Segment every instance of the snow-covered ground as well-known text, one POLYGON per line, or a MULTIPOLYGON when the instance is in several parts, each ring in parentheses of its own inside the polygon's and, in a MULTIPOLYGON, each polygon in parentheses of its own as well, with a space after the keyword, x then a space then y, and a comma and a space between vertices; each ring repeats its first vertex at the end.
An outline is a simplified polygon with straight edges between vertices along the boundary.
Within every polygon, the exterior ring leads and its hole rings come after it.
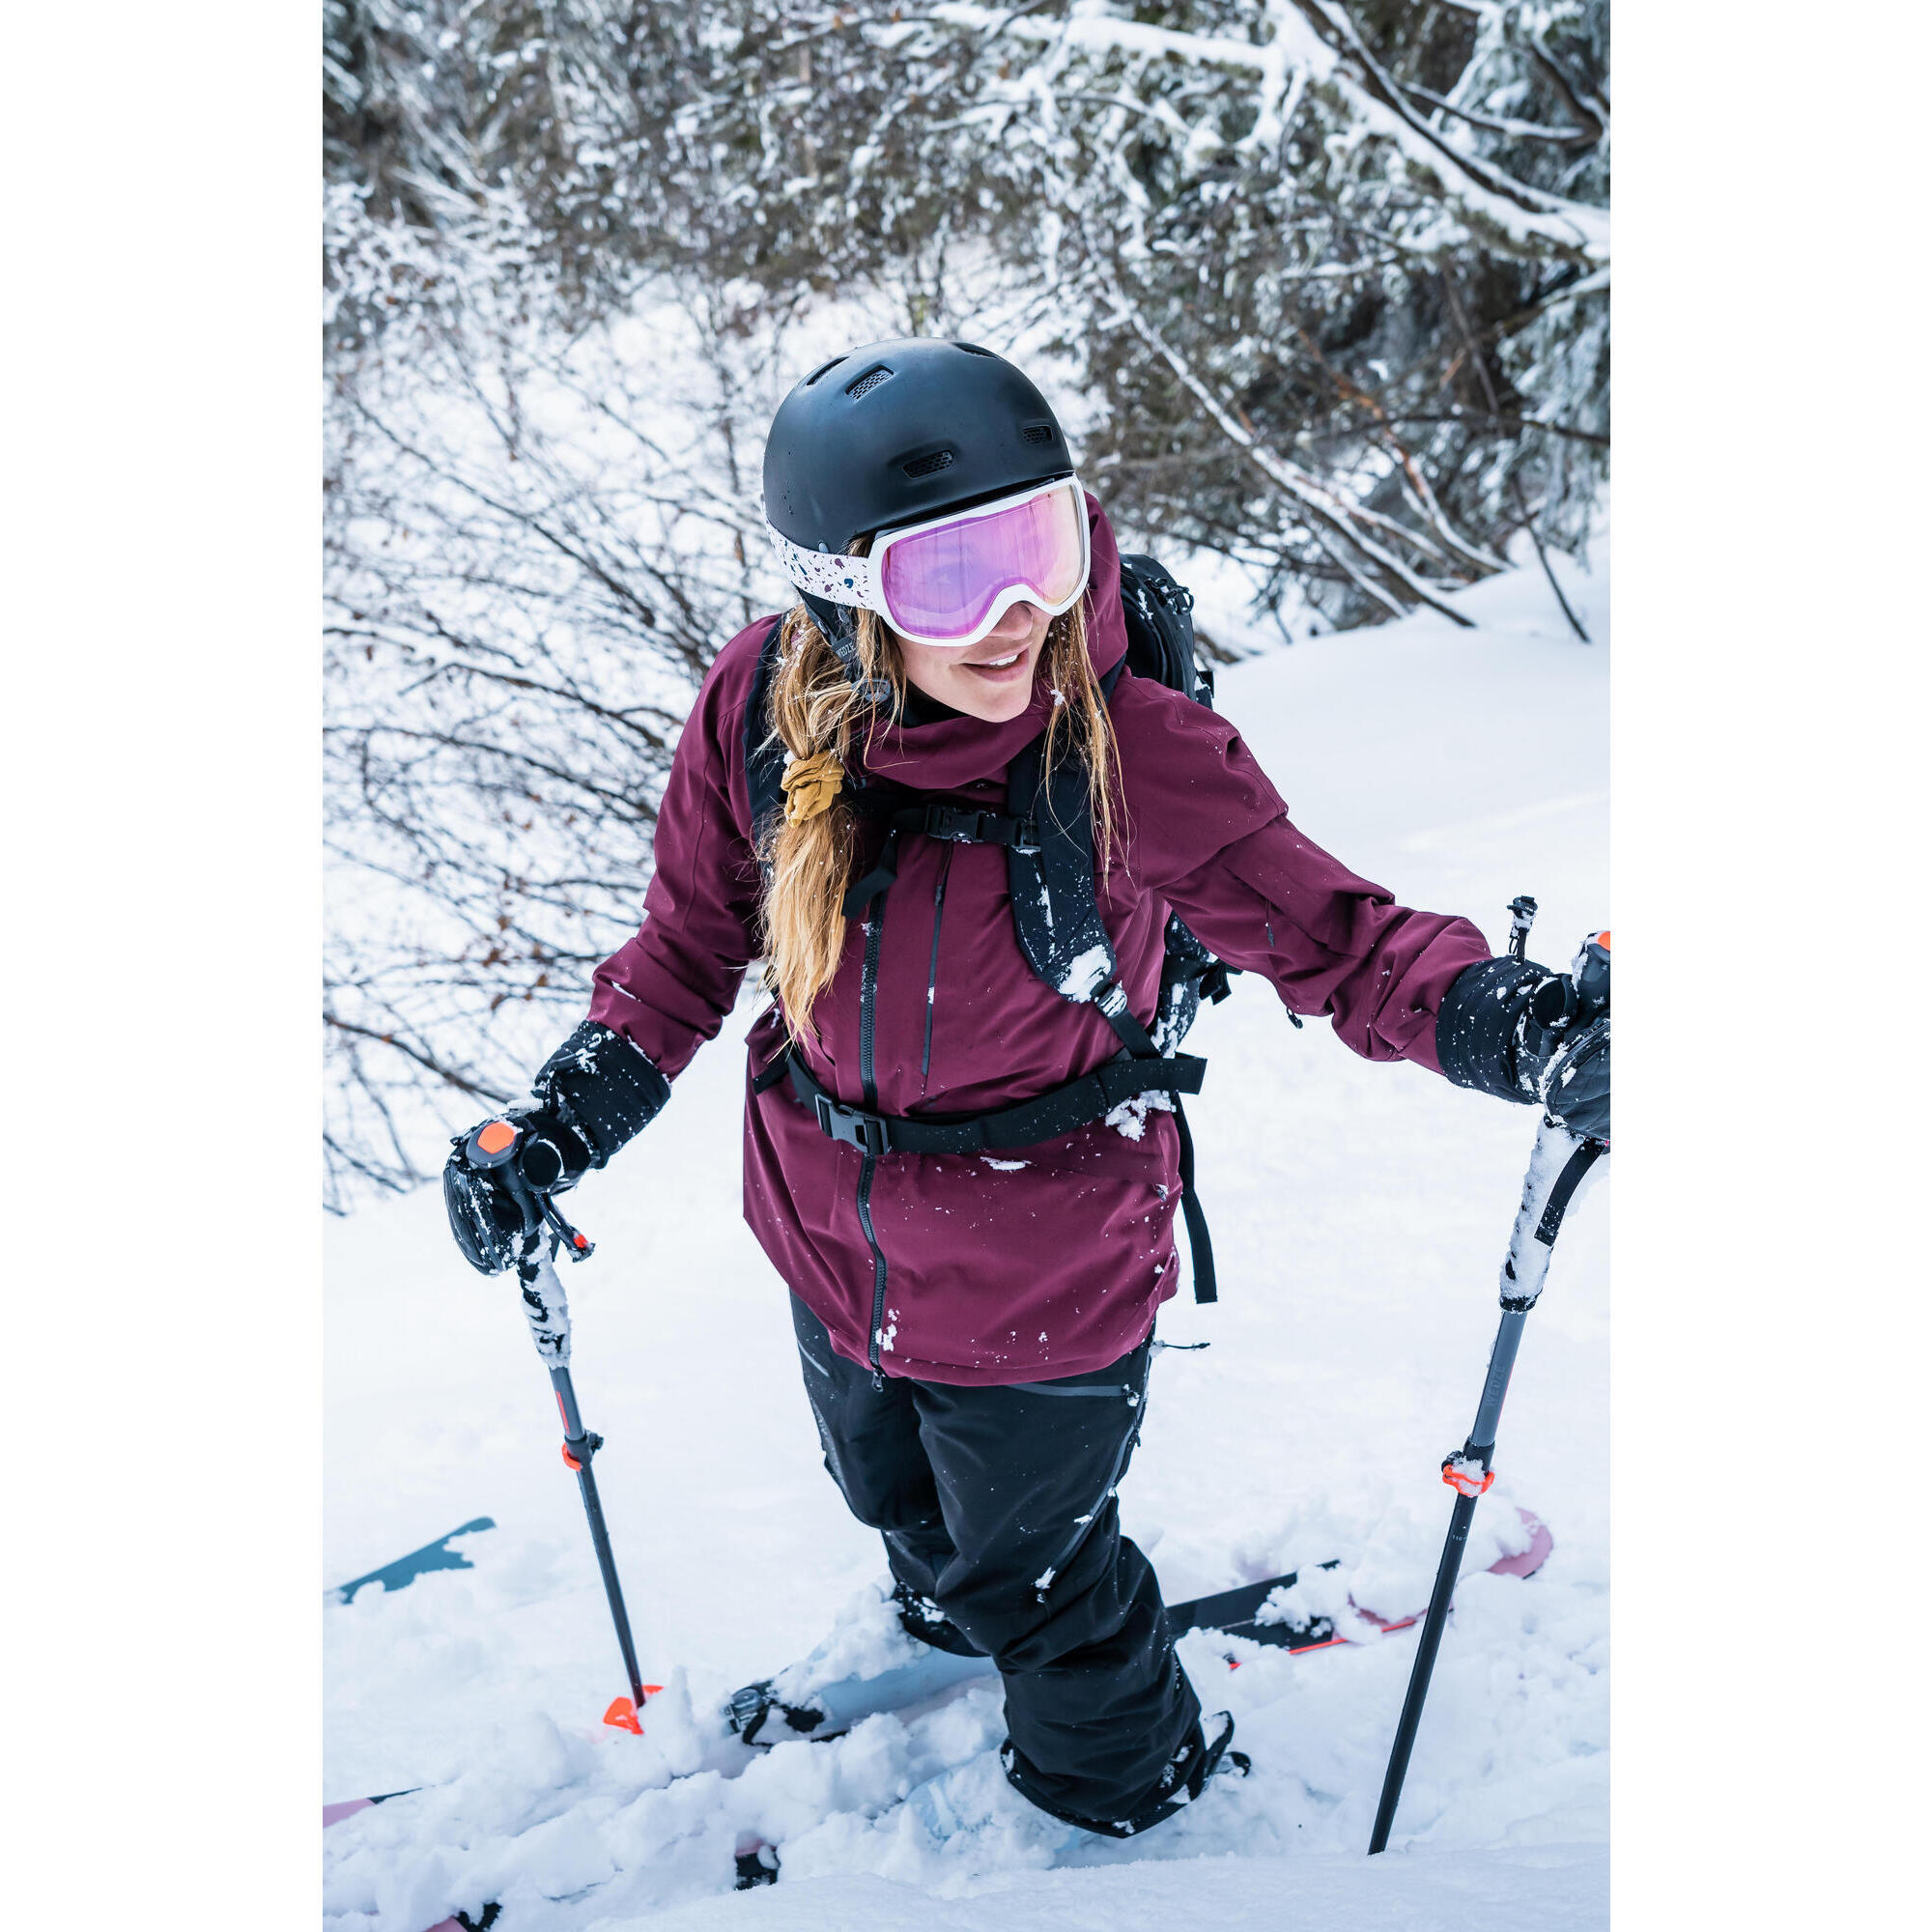
MULTIPOLYGON (((1608 1178, 1598 1180, 1569 1220, 1504 1412, 1497 1484, 1483 1506, 1388 1858, 1362 1857, 1413 1635, 1295 1658, 1264 1651, 1232 1673, 1205 1635, 1182 1647, 1208 1706, 1232 1708, 1255 1770, 1144 1840, 1062 1852, 997 1776, 998 1689, 758 1757, 709 1742, 704 1717, 729 1690, 801 1656, 884 1570, 875 1539, 851 1520, 821 1466, 780 1284, 740 1220, 738 1109, 750 999, 679 1083, 668 1113, 573 1202, 600 1252, 568 1274, 585 1419, 610 1439, 597 1466, 652 1699, 640 1740, 597 1723, 623 1677, 547 1386, 511 1288, 471 1274, 451 1247, 435 1189, 369 1208, 331 1228, 327 1260, 326 1579, 355 1577, 481 1515, 497 1524, 459 1543, 474 1565, 326 1605, 327 1801, 424 1786, 326 1833, 327 1925, 419 1932, 454 1909, 502 1901, 501 1932, 615 1932, 616 1927, 1106 1927, 1588 1928, 1608 1924, 1608 1178), (979 1824, 936 1845, 895 1802, 911 1782, 949 1766, 979 1824), (1480 1574, 1516 1504, 1535 1509, 1555 1534, 1554 1555, 1530 1581, 1480 1574), (782 1883, 731 1896, 733 1843, 753 1830, 783 1846, 782 1883)), ((1264 988, 1246 980, 1192 1036, 1211 1071, 1191 1116, 1224 1289, 1218 1307, 1170 1303, 1160 1334, 1211 1348, 1158 1357, 1145 1436, 1121 1501, 1174 1601, 1338 1555, 1358 1602, 1403 1611, 1424 1601, 1449 1508, 1435 1466, 1468 1428, 1496 1315, 1494 1288, 1535 1116, 1349 1053, 1319 1021, 1296 1033, 1264 988)), ((1468 914, 1500 949, 1515 893, 1542 900, 1534 955, 1564 962, 1585 928, 1607 923, 1607 547, 1590 575, 1557 565, 1597 643, 1577 643, 1534 563, 1462 595, 1473 631, 1433 617, 1281 647, 1267 626, 1220 690, 1304 831, 1408 903, 1468 914)), ((1245 628, 1205 591, 1203 622, 1223 638, 1245 628)))

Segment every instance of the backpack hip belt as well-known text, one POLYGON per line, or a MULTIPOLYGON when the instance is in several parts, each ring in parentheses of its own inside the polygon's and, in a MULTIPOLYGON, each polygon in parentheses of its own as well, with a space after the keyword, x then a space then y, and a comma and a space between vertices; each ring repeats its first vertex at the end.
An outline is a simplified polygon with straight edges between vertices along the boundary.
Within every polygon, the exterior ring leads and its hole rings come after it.
POLYGON ((815 1079, 794 1049, 787 1049, 777 1065, 757 1077, 760 1092, 782 1075, 827 1137, 871 1154, 969 1154, 1037 1146, 1102 1119, 1125 1102, 1145 1094, 1199 1094, 1205 1073, 1206 1061, 1189 1055, 1141 1060, 1123 1054, 1080 1078, 1006 1108, 969 1115, 892 1116, 844 1103, 815 1079))

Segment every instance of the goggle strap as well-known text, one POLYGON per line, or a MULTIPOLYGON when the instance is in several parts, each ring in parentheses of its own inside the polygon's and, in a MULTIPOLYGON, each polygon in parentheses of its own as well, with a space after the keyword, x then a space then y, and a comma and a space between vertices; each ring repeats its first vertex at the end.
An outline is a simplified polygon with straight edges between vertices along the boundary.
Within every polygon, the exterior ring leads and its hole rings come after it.
POLYGON ((782 571, 795 587, 844 607, 880 609, 873 591, 873 574, 870 558, 809 550, 790 541, 768 523, 767 530, 782 571))
POLYGON ((832 629, 829 640, 849 681, 855 688, 862 701, 876 707, 890 706, 894 697, 893 685, 885 680, 871 678, 867 675, 856 640, 847 625, 836 624, 832 629))

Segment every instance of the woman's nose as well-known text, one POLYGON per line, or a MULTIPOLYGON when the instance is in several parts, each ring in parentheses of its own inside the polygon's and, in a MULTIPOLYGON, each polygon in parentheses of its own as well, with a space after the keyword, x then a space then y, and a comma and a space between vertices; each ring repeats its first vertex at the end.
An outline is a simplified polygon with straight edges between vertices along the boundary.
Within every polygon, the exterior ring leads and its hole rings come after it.
POLYGON ((1041 613, 1035 605, 1021 601, 1010 607, 995 624, 988 635, 1004 641, 1022 642, 1030 637, 1041 613))

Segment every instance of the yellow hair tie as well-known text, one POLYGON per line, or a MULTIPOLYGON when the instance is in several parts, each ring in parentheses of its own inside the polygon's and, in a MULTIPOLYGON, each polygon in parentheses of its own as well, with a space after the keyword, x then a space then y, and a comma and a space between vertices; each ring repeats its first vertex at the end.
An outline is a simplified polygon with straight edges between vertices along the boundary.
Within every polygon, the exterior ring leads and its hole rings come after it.
POLYGON ((832 808, 844 783, 845 770, 835 753, 828 750, 789 761, 781 781, 785 798, 785 822, 790 825, 804 824, 832 808))

